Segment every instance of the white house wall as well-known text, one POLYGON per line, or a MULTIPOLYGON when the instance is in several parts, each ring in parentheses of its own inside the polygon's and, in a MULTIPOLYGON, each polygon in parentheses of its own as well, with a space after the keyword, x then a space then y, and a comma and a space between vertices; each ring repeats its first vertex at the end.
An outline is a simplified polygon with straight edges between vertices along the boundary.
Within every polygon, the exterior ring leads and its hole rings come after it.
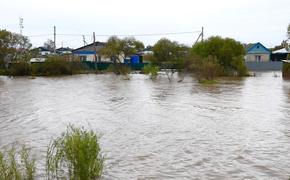
POLYGON ((270 61, 270 55, 268 54, 247 54, 245 57, 245 61, 248 62, 257 62, 256 60, 256 56, 261 56, 260 62, 265 62, 270 61))

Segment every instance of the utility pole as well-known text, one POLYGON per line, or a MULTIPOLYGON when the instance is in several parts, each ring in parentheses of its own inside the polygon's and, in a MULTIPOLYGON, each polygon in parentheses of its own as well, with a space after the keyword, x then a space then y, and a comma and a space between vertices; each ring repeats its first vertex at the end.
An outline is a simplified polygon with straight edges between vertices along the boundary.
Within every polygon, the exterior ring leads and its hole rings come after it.
POLYGON ((83 39, 84 46, 87 45, 86 38, 85 40, 85 35, 82 35, 83 39))
POLYGON ((93 42, 94 48, 95 54, 94 52, 95 56, 95 62, 97 62, 97 54, 96 56, 97 52, 96 45, 95 32, 93 32, 93 42))
POLYGON ((201 38, 202 38, 201 40, 203 43, 204 39, 204 27, 202 27, 201 38))
POLYGON ((56 26, 54 26, 54 55, 56 52, 56 26))
POLYGON ((19 23, 20 33, 22 36, 22 29, 24 28, 23 23, 23 18, 21 17, 19 17, 19 23))

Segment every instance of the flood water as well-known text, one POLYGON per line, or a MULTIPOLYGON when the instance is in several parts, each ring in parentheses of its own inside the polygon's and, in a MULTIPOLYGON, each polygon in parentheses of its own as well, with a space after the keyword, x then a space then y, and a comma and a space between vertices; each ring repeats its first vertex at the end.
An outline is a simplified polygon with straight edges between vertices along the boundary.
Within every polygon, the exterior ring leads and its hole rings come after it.
POLYGON ((105 166, 103 179, 269 179, 288 179, 290 175, 290 82, 283 80, 279 72, 258 73, 256 77, 250 77, 238 80, 223 79, 218 85, 207 86, 198 84, 194 79, 188 77, 182 82, 168 82, 167 78, 162 76, 154 82, 144 75, 136 74, 129 81, 113 75, 81 75, 51 78, 38 77, 34 79, 26 77, 22 78, 11 78, 0 76, 0 145, 2 147, 17 141, 31 146, 38 161, 43 162, 49 140, 56 137, 65 130, 68 123, 92 129, 97 132, 100 137, 100 143, 105 160, 105 166))

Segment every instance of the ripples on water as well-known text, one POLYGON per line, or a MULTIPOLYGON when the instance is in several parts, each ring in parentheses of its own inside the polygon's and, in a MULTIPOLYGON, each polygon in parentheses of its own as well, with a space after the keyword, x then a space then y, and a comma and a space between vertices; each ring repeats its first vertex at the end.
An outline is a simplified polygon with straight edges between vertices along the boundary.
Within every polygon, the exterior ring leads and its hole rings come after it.
POLYGON ((263 179, 267 178, 286 179, 290 176, 290 82, 285 81, 280 77, 274 77, 272 73, 263 73, 256 77, 251 77, 240 80, 233 80, 225 79, 219 84, 211 86, 204 86, 196 83, 191 77, 180 83, 175 82, 169 83, 164 76, 153 82, 143 75, 132 75, 131 81, 126 81, 112 75, 81 75, 56 78, 14 78, 0 77, 0 147, 16 141, 27 143, 32 146, 38 159, 44 158, 45 152, 50 139, 62 133, 69 123, 87 127, 96 130, 101 137, 101 147, 106 158, 105 165, 104 179, 241 179, 263 179))

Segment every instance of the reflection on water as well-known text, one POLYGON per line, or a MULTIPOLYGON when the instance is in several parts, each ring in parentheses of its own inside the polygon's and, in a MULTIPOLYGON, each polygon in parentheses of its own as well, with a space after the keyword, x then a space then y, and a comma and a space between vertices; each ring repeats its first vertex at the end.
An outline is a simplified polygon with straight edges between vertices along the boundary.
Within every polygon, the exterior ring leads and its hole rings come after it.
POLYGON ((263 179, 268 178, 287 179, 290 174, 290 113, 290 82, 284 81, 279 73, 263 73, 256 76, 237 80, 223 79, 219 85, 207 86, 197 84, 192 78, 187 78, 181 83, 167 81, 165 76, 153 82, 143 75, 132 75, 131 81, 125 81, 113 75, 81 75, 57 78, 40 78, 33 79, 0 77, 0 147, 16 141, 27 143, 33 147, 38 159, 43 158, 50 139, 62 133, 69 123, 84 126, 96 130, 101 137, 101 147, 106 158, 105 165, 104 179, 190 179, 194 178, 201 179, 263 179))

